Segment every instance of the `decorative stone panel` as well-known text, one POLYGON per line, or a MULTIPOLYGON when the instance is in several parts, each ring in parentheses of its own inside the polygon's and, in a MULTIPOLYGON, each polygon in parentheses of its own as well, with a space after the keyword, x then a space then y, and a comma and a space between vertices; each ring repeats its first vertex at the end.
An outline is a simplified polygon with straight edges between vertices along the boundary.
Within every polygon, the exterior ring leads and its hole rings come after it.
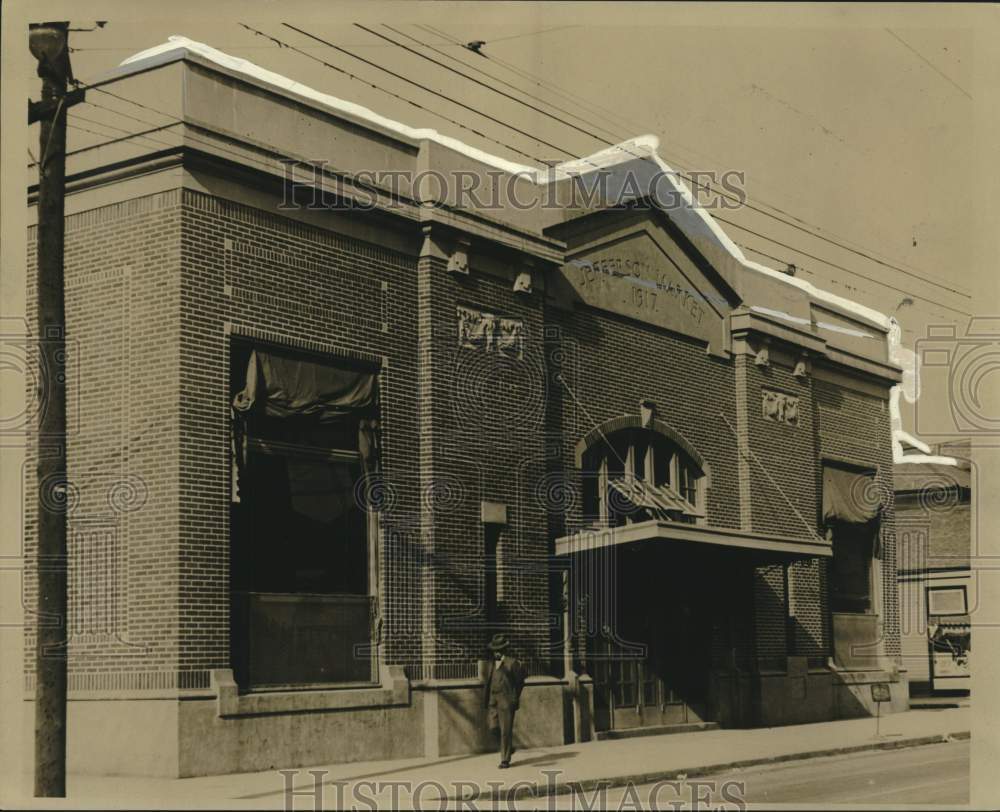
POLYGON ((508 358, 521 359, 523 355, 523 346, 524 336, 523 321, 504 317, 458 305, 457 309, 458 327, 458 343, 460 347, 495 352, 508 358))
POLYGON ((771 421, 783 423, 793 427, 798 425, 799 419, 799 397, 778 391, 762 389, 762 413, 764 418, 771 421))

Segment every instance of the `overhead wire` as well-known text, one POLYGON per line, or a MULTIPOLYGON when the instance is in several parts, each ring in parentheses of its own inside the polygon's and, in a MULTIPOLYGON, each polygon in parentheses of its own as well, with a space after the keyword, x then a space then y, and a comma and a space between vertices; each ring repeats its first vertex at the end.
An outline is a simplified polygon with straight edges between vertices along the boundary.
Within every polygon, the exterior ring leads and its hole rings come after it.
MULTIPOLYGON (((922 275, 916 272, 879 258, 869 249, 862 250, 845 243, 852 242, 836 234, 843 242, 836 240, 821 233, 816 233, 825 229, 777 206, 763 201, 760 203, 789 218, 797 222, 789 222, 778 216, 770 212, 764 210, 746 200, 741 199, 717 188, 713 189, 700 183, 682 172, 678 173, 695 186, 703 189, 714 194, 717 194, 733 202, 738 202, 743 206, 773 219, 785 225, 796 229, 814 238, 821 240, 866 259, 898 272, 919 280, 925 283, 941 287, 964 298, 969 298, 969 292, 955 288, 950 288, 935 280, 922 275)), ((531 74, 504 61, 491 56, 483 54, 494 61, 498 62, 519 75, 521 75, 529 80, 536 80, 537 85, 542 86, 549 84, 556 89, 558 86, 542 82, 539 77, 535 77, 531 74)), ((449 37, 446 33, 434 28, 430 26, 416 26, 422 29, 443 37, 449 37)), ((571 97, 576 95, 566 92, 563 88, 555 93, 560 94, 565 98, 572 100, 571 97)), ((604 139, 592 134, 591 135, 597 140, 605 143, 609 143, 604 139)), ((881 284, 880 280, 873 280, 862 273, 862 277, 881 284)), ((817 257, 817 261, 829 264, 826 260, 817 257)), ((473 67, 464 62, 459 63, 468 68, 473 67)), ((411 37, 413 41, 419 42, 421 41, 411 37)), ((840 266, 833 264, 830 266, 840 268, 840 266)), ((455 61, 460 61, 455 58, 450 57, 455 61)), ((598 108, 606 110, 608 108, 598 108)), ((480 70, 479 73, 485 73, 480 70)), ((643 129, 641 126, 637 129, 643 129)), ((498 77, 491 77, 495 79, 498 77)), ((573 102, 579 104, 579 102, 573 102)))
POLYGON ((283 21, 282 25, 302 35, 327 45, 337 51, 345 54, 367 65, 392 76, 397 79, 453 104, 463 109, 519 134, 534 142, 571 156, 572 152, 542 139, 491 115, 450 97, 421 83, 403 76, 398 73, 327 41, 316 35, 283 21))
MULTIPOLYGON (((781 247, 829 266, 864 279, 887 288, 904 293, 908 295, 916 295, 910 291, 890 285, 881 280, 871 278, 866 275, 820 257, 814 255, 794 246, 789 245, 760 232, 746 227, 725 218, 715 215, 720 221, 772 243, 781 247)), ((256 34, 273 41, 281 47, 285 47, 299 52, 311 59, 313 59, 323 64, 327 67, 331 68, 358 80, 384 92, 386 92, 402 100, 420 107, 420 105, 414 103, 410 100, 393 93, 375 85, 368 81, 360 78, 343 69, 326 62, 326 61, 307 53, 303 52, 295 46, 288 44, 277 38, 252 28, 243 23, 240 23, 244 28, 256 34)), ((411 52, 463 77, 483 86, 485 84, 477 80, 438 61, 416 51, 401 43, 395 41, 378 33, 364 27, 358 24, 358 27, 384 40, 388 43, 395 46, 411 52)), ((562 120, 555 116, 553 116, 547 112, 525 102, 500 91, 496 91, 509 98, 538 112, 553 118, 566 126, 569 126, 578 131, 587 134, 589 137, 612 146, 614 144, 590 132, 562 120)), ((135 105, 169 117, 170 115, 131 99, 127 99, 104 89, 100 87, 98 83, 87 87, 92 88, 109 95, 135 105)), ((362 58, 350 53, 343 49, 316 36, 288 24, 284 23, 286 27, 313 38, 329 47, 343 51, 349 55, 367 64, 373 64, 362 58)), ((458 122, 451 121, 456 125, 471 131, 481 136, 501 145, 508 149, 512 149, 522 155, 540 163, 544 163, 542 160, 527 153, 520 152, 511 146, 490 138, 484 134, 474 130, 458 122)), ((130 137, 144 137, 151 133, 164 129, 173 125, 167 125, 138 133, 131 134, 119 139, 115 139, 111 142, 105 143, 116 143, 125 140, 130 137)), ((966 295, 959 291, 953 288, 949 288, 943 284, 929 280, 924 279, 914 274, 910 274, 923 281, 929 282, 959 295, 966 295)), ((505 124, 502 125, 505 126, 527 136, 538 143, 542 143, 557 149, 561 149, 536 138, 531 135, 505 124)), ((918 298, 943 306, 965 315, 969 315, 962 311, 944 304, 935 300, 917 295, 918 298)), ((395 33, 399 35, 405 36, 412 41, 427 47, 427 44, 402 32, 397 31, 389 26, 385 26, 395 33)), ((139 122, 149 124, 153 122, 147 122, 120 112, 121 111, 111 111, 118 114, 139 122)), ((112 125, 106 124, 112 129, 117 129, 122 132, 127 132, 129 131, 117 128, 112 125)), ((560 150, 573 157, 578 157, 568 150, 560 150)), ((231 153, 236 154, 245 159, 247 156, 243 153, 231 153)), ((212 142, 212 146, 218 149, 225 149, 212 142)), ((398 76, 396 73, 387 69, 382 69, 389 73, 398 76)), ((427 111, 446 119, 446 117, 429 110, 427 111)), ((805 231, 812 236, 823 238, 823 236, 809 233, 811 232, 805 231)), ((866 258, 879 262, 876 258, 866 256, 866 258)), ((468 69, 477 70, 469 66, 461 63, 468 69)), ((479 70, 478 72, 487 76, 491 75, 479 70)), ((835 244, 842 248, 846 246, 839 246, 839 242, 831 241, 835 244)), ((756 252, 764 256, 770 256, 759 251, 756 252)), ((84 149, 90 149, 101 145, 95 145, 84 149)), ((159 142, 166 146, 175 146, 166 144, 166 142, 159 142)), ((774 257, 768 257, 777 261, 781 261, 774 257)), ((707 187, 701 186, 708 191, 712 191, 707 187)), ((896 269, 906 273, 904 269, 896 269)), ((518 89, 523 94, 525 91, 518 89)), ((513 85, 507 85, 515 89, 513 85)), ((491 90, 495 90, 495 88, 490 87, 491 90)), ((91 134, 99 135, 96 132, 91 134)), ((450 98, 441 94, 445 98, 450 98)), ((175 118, 175 122, 180 120, 175 118)), ((86 129, 78 127, 76 129, 86 129)), ((775 218, 782 222, 780 218, 775 218)), ((761 213, 768 214, 766 211, 761 213)), ((156 140, 147 138, 147 140, 156 140)), ((787 223, 785 225, 793 225, 787 223)), ((775 215, 768 215, 773 217, 775 215)), ((497 119, 491 119, 497 121, 497 119)), ((700 186, 701 184, 696 184, 700 186)))
MULTIPOLYGON (((562 113, 585 123, 591 123, 583 116, 555 105, 549 100, 533 94, 503 79, 465 62, 450 54, 440 50, 430 43, 426 43, 406 33, 387 24, 383 23, 384 27, 400 36, 405 37, 411 41, 424 47, 466 68, 486 77, 491 81, 499 83, 540 103, 545 104, 562 113)), ((621 137, 607 128, 600 126, 596 128, 606 133, 618 141, 622 140, 621 137)), ((417 24, 416 28, 424 28, 417 24)))
MULTIPOLYGON (((463 78, 558 122, 563 125, 571 128, 584 135, 612 146, 614 142, 599 138, 589 131, 558 117, 543 109, 528 103, 491 85, 455 69, 404 44, 391 39, 359 23, 353 23, 358 28, 389 43, 458 75, 463 78)), ((562 150, 576 159, 581 157, 568 150, 562 150)))
POLYGON ((456 126, 540 164, 544 162, 532 155, 514 146, 498 140, 474 128, 453 119, 392 91, 382 87, 347 70, 332 64, 274 36, 253 28, 241 21, 240 25, 250 32, 274 42, 281 47, 289 49, 317 62, 353 80, 358 81, 389 96, 446 121, 456 126))

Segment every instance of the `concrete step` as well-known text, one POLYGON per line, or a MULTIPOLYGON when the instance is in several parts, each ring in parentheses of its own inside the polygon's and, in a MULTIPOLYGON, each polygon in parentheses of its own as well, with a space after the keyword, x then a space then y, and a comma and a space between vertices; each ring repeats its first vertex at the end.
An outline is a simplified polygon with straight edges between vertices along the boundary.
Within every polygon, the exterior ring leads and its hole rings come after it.
POLYGON ((909 706, 911 710, 926 710, 949 709, 970 706, 970 695, 968 691, 941 691, 933 694, 911 694, 909 706))
POLYGON ((600 731, 595 734, 598 741, 607 740, 612 740, 648 736, 653 736, 714 730, 719 730, 719 725, 715 722, 700 722, 696 723, 683 723, 614 730, 600 731))

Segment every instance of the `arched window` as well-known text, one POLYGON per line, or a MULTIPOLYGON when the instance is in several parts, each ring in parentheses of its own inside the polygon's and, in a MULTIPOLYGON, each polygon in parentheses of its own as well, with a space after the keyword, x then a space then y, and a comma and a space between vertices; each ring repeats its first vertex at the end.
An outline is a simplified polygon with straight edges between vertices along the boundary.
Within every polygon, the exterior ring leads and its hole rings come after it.
POLYGON ((647 429, 626 428, 605 435, 583 453, 583 470, 584 518, 587 523, 601 527, 617 527, 625 524, 656 519, 694 523, 704 516, 703 472, 692 458, 666 436, 647 429))

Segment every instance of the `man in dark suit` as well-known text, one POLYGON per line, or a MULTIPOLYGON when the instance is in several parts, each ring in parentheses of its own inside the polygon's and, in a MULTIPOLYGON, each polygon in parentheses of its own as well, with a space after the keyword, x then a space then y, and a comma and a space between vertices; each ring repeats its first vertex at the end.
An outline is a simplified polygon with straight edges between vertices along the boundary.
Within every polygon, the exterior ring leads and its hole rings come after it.
POLYGON ((489 645, 493 658, 486 676, 484 687, 484 704, 488 712, 487 720, 490 730, 499 730, 501 759, 499 767, 506 768, 510 766, 510 761, 513 750, 513 727, 515 713, 519 706, 520 695, 524 685, 526 674, 526 668, 521 662, 508 654, 509 642, 505 634, 496 634, 489 645))

